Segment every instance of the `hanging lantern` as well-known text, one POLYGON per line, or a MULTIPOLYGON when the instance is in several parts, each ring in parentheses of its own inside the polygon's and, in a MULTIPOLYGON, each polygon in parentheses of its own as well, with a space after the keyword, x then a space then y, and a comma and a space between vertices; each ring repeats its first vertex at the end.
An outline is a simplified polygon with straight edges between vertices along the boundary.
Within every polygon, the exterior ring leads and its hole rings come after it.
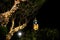
POLYGON ((34 30, 38 30, 39 26, 37 22, 36 17, 33 22, 33 28, 34 30))
POLYGON ((34 24, 33 28, 34 30, 38 30, 38 24, 34 24))

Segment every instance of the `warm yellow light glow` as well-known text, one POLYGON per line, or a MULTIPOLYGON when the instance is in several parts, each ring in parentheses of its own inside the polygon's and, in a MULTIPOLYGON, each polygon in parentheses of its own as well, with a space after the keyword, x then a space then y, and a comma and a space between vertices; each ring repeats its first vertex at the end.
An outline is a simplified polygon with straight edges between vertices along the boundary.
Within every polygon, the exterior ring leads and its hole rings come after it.
POLYGON ((39 25, 38 24, 34 24, 33 27, 34 30, 38 30, 39 25))

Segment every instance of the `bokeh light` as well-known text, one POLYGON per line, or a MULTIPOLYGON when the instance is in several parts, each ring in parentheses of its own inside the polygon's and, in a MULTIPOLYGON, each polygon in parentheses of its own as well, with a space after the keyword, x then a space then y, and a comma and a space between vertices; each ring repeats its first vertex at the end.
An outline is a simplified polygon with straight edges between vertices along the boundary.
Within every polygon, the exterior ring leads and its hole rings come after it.
POLYGON ((17 34, 19 38, 22 36, 22 32, 18 32, 17 34))

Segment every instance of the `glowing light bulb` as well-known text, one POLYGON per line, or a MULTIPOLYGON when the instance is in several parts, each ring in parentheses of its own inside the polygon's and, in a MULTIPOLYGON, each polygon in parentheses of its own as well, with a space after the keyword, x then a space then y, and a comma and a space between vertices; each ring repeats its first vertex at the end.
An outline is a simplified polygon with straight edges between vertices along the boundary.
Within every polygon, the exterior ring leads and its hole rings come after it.
POLYGON ((18 36, 21 37, 22 36, 22 32, 18 32, 18 36))

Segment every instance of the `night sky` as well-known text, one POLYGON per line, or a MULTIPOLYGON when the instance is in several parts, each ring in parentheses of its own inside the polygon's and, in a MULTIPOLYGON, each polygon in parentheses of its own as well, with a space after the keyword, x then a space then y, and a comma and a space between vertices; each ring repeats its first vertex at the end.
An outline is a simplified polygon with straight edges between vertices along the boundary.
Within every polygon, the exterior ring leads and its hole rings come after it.
POLYGON ((37 18, 40 24, 40 27, 43 28, 47 27, 47 28, 51 28, 54 29, 54 28, 57 28, 58 29, 59 28, 59 24, 58 23, 59 23, 59 15, 58 15, 58 12, 56 11, 56 8, 54 8, 56 6, 52 2, 46 1, 40 9, 38 10, 37 18), (57 13, 56 12, 57 12, 57 13))

